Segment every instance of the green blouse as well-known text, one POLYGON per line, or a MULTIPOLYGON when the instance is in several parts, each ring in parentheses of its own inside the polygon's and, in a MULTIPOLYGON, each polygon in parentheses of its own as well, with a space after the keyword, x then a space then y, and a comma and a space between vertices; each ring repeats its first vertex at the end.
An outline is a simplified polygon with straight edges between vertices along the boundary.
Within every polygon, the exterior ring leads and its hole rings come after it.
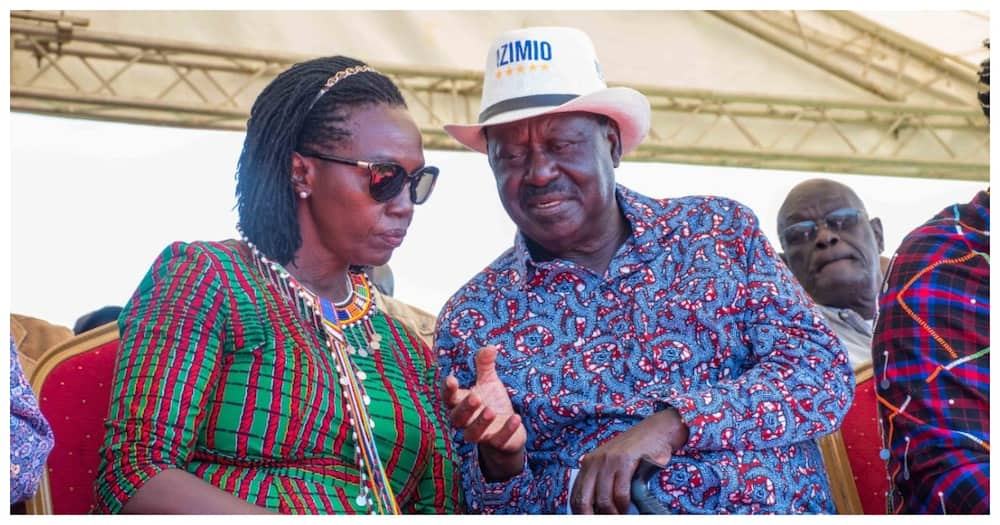
MULTIPOLYGON (((303 322, 296 309, 255 266, 251 253, 243 242, 173 243, 159 256, 122 313, 120 354, 96 491, 99 512, 119 512, 134 492, 159 471, 170 468, 182 469, 248 502, 283 513, 360 513, 368 509, 358 499, 360 480, 350 426, 345 416, 341 386, 323 335, 303 322)), ((418 336, 377 309, 370 312, 368 329, 357 323, 344 329, 347 339, 360 345, 367 329, 382 335, 379 349, 352 358, 367 377, 363 383, 369 398, 377 449, 403 513, 453 513, 459 511, 459 486, 445 419, 434 388, 434 356, 418 336)))

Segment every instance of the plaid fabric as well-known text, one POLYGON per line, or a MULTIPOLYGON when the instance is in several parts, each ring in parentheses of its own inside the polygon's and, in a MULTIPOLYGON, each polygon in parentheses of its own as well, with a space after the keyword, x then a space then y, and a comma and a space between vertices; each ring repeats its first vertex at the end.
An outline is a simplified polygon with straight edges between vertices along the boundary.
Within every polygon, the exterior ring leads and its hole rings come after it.
MULTIPOLYGON (((161 254, 122 313, 120 357, 112 390, 113 396, 96 489, 99 512, 117 512, 148 479, 166 468, 182 469, 246 501, 284 513, 353 513, 366 511, 358 502, 359 472, 333 358, 314 330, 302 322, 298 313, 254 267, 250 253, 242 243, 174 243, 161 254)), ((434 402, 432 354, 417 336, 378 311, 370 319, 375 331, 382 335, 382 349, 355 362, 365 372, 376 445, 403 513, 448 513, 457 511, 459 500, 451 449, 445 435, 440 405, 434 402)), ((360 324, 344 329, 347 337, 362 338, 360 324)))
POLYGON ((879 300, 879 311, 872 345, 883 437, 887 450, 883 450, 892 487, 888 498, 889 511, 899 513, 989 513, 989 192, 981 192, 968 204, 951 206, 908 235, 894 257, 879 300))

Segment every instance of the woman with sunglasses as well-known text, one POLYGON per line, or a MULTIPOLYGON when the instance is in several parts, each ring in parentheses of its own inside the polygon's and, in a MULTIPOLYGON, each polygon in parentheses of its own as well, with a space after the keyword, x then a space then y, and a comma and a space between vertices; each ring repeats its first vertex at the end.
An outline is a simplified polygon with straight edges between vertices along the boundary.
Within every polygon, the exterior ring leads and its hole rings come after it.
POLYGON ((416 205, 427 201, 439 170, 424 165, 420 134, 397 87, 386 77, 358 60, 338 56, 299 63, 276 77, 259 95, 252 108, 237 172, 236 191, 242 241, 174 243, 159 256, 119 318, 121 342, 101 466, 96 485, 98 512, 230 514, 234 513, 451 513, 459 504, 453 461, 433 387, 433 355, 411 328, 384 314, 374 302, 371 286, 359 267, 386 263, 403 240, 416 205))

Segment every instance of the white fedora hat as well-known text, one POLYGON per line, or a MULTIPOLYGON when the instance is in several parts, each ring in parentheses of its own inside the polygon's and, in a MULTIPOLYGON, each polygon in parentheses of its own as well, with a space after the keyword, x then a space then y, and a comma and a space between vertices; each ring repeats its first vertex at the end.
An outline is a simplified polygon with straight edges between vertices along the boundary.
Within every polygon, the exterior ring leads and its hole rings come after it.
POLYGON ((623 153, 627 153, 639 145, 648 132, 650 124, 650 105, 646 97, 634 89, 623 87, 607 88, 594 47, 589 37, 580 30, 564 27, 534 27, 505 32, 494 41, 487 57, 478 123, 467 125, 452 124, 444 126, 445 131, 466 147, 486 154, 486 140, 482 131, 485 126, 501 124, 552 113, 583 111, 605 115, 617 122, 621 135, 623 153))

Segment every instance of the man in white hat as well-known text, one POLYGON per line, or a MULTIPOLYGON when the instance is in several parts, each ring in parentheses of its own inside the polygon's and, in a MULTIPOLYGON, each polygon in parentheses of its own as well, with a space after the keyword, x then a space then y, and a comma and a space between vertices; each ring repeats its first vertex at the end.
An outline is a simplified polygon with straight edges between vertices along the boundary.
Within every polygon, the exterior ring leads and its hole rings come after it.
POLYGON ((519 230, 513 245, 451 298, 439 316, 436 339, 444 400, 454 427, 468 509, 488 513, 622 513, 630 511, 630 483, 643 457, 664 467, 646 488, 664 510, 681 513, 797 513, 834 511, 816 438, 837 429, 852 399, 854 378, 843 347, 770 246, 751 211, 737 202, 712 196, 654 200, 615 184, 614 168, 647 134, 650 118, 649 102, 635 90, 605 86, 592 42, 580 31, 567 28, 528 28, 502 34, 488 54, 479 124, 445 126, 458 141, 487 155, 503 205, 519 230))

